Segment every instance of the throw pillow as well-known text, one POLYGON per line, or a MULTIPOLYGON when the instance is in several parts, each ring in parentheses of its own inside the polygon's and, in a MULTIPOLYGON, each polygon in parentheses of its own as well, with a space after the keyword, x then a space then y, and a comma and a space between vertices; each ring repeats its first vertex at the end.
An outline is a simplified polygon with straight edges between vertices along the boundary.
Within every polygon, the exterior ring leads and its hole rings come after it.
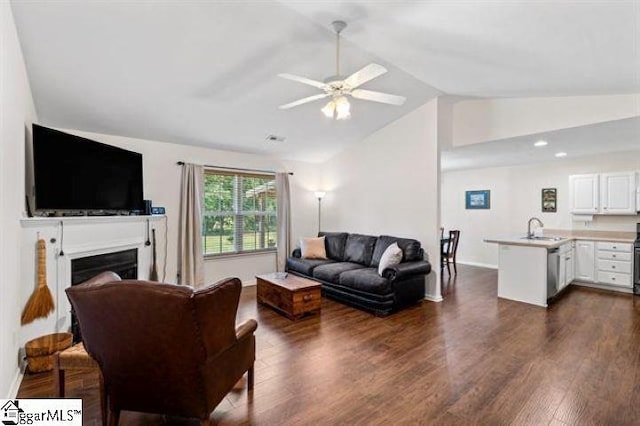
POLYGON ((324 236, 316 238, 305 238, 300 241, 301 251, 301 257, 305 259, 326 259, 325 238, 324 236))
POLYGON ((386 248, 380 260, 378 271, 379 275, 382 276, 384 270, 389 267, 401 263, 403 257, 403 253, 402 249, 398 246, 397 241, 386 248))

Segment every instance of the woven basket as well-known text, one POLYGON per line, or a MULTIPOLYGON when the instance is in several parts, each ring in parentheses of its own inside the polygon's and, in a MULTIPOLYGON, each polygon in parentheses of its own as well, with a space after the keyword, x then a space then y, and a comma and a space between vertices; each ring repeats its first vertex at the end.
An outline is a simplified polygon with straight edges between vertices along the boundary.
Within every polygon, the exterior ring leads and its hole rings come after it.
POLYGON ((71 333, 54 333, 31 340, 25 344, 25 350, 27 361, 28 371, 31 373, 50 371, 53 369, 54 359, 54 354, 59 351, 69 348, 72 344, 73 337, 71 333))

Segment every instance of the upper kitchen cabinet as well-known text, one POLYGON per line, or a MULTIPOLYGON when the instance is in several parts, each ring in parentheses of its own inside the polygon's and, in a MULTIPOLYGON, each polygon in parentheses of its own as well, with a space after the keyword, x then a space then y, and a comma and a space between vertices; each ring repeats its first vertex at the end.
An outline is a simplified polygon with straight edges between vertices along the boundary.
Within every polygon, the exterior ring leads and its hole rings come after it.
POLYGON ((618 173, 608 173, 600 175, 600 214, 636 214, 636 172, 620 172, 618 173))
POLYGON ((597 214, 599 209, 599 174, 586 174, 584 175, 574 175, 570 176, 570 185, 569 183, 570 192, 571 212, 575 214, 597 214))
POLYGON ((587 214, 618 215, 637 214, 637 172, 616 172, 612 173, 577 175, 570 176, 570 206, 572 214, 587 214))

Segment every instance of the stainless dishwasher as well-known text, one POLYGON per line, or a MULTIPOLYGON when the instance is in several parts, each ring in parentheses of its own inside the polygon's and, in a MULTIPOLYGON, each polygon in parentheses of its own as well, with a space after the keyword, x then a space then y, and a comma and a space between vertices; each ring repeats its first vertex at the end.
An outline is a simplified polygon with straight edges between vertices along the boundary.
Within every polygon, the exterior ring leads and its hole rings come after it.
POLYGON ((559 287, 560 252, 559 248, 547 249, 547 299, 554 297, 558 293, 559 287))

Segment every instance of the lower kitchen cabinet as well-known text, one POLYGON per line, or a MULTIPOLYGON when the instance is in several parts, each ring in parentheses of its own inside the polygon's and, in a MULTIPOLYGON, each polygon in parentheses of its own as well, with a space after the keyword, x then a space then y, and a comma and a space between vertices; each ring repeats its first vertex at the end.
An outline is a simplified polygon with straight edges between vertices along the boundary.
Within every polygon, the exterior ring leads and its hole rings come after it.
POLYGON ((632 264, 632 245, 627 243, 605 242, 597 242, 596 246, 597 268, 597 278, 599 283, 616 286, 631 288, 633 283, 632 276, 633 271, 632 264))
POLYGON ((575 279, 580 281, 593 282, 596 280, 595 271, 595 241, 590 241, 578 240, 576 243, 575 254, 576 252, 575 263, 575 279))
POLYGON ((575 280, 613 286, 632 288, 632 245, 627 243, 600 241, 577 240, 575 244, 575 280))

